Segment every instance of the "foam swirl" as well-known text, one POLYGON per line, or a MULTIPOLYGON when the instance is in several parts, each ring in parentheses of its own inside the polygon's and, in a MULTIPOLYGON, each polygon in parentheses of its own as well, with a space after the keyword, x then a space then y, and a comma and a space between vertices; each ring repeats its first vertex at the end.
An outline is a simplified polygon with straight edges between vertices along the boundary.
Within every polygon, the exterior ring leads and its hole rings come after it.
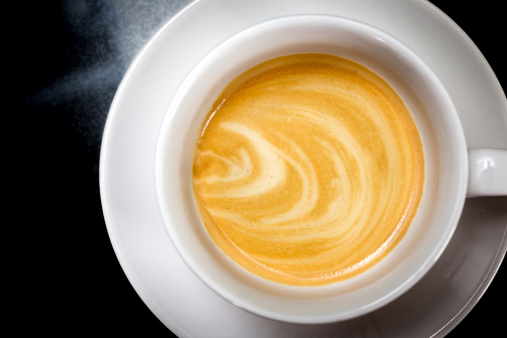
POLYGON ((424 172, 424 162, 421 142, 415 125, 402 101, 387 83, 366 68, 348 60, 325 54, 297 54, 274 59, 254 67, 238 77, 227 87, 211 109, 196 146, 193 170, 193 183, 195 199, 206 229, 215 242, 229 257, 248 270, 270 280, 291 285, 322 285, 345 279, 363 271, 384 257, 403 236, 416 211, 422 191, 424 172))

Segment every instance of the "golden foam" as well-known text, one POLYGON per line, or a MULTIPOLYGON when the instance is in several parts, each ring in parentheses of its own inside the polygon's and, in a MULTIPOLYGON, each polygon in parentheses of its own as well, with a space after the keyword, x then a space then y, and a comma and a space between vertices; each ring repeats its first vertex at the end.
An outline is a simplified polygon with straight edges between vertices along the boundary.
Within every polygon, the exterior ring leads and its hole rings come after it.
POLYGON ((193 185, 195 200, 203 222, 209 234, 222 251, 244 268, 266 279, 284 284, 306 286, 324 285, 349 278, 369 268, 385 256, 403 237, 416 212, 422 192, 424 173, 423 149, 417 129, 405 105, 393 89, 377 75, 364 67, 349 60, 325 54, 296 54, 267 61, 243 73, 227 86, 210 111, 196 145, 193 169, 193 185))

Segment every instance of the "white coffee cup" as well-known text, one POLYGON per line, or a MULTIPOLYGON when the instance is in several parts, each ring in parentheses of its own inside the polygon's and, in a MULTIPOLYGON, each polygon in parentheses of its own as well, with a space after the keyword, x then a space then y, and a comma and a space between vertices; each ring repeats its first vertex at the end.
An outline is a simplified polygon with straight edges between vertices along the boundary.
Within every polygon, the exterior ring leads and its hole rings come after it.
POLYGON ((267 318, 296 323, 323 323, 349 319, 375 310, 400 296, 422 278, 438 259, 451 239, 459 220, 466 196, 507 195, 507 150, 490 149, 468 151, 462 127, 454 105, 445 88, 431 69, 410 49, 387 33, 363 23, 339 17, 322 15, 301 15, 274 19, 251 27, 226 40, 207 55, 191 70, 170 102, 160 130, 156 153, 155 175, 160 212, 174 246, 193 272, 210 288, 238 307, 267 318), (365 272, 345 281, 319 287, 294 287, 267 281, 243 269, 222 253, 208 235, 200 220, 193 198, 191 182, 192 159, 198 132, 210 108, 225 86, 240 73, 263 61, 282 55, 308 52, 329 53, 356 61, 380 75, 396 90, 409 109, 419 130, 423 144, 425 160, 425 186, 418 212, 404 238, 387 257, 365 272))

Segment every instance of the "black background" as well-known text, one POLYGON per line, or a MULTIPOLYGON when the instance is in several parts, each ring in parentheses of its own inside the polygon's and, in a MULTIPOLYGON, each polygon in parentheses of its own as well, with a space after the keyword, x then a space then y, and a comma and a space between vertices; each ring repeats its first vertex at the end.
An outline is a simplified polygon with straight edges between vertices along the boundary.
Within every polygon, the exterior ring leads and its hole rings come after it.
MULTIPOLYGON (((139 298, 121 269, 108 237, 100 203, 98 175, 100 144, 104 125, 111 102, 128 65, 118 54, 107 19, 107 0, 71 1, 23 1, 4 12, 4 22, 12 12, 14 16, 6 32, 8 48, 5 73, 8 80, 8 102, 13 96, 15 124, 4 123, 10 144, 15 144, 13 160, 5 180, 15 187, 7 206, 14 211, 16 217, 7 222, 14 233, 3 238, 16 260, 8 259, 11 270, 7 292, 14 301, 9 316, 19 332, 33 331, 58 336, 85 334, 141 335, 145 337, 168 337, 172 334, 150 311, 139 298), (69 17, 69 4, 88 8, 86 17, 69 17), (84 71, 104 64, 111 64, 89 79, 84 71), (87 20, 78 26, 69 24, 76 20, 87 20), (11 168, 17 176, 10 176, 11 168)), ((480 49, 494 70, 505 91, 507 84, 505 37, 506 29, 504 11, 501 2, 474 2, 432 1, 463 28, 480 49)), ((488 290, 472 311, 448 336, 465 337, 478 330, 482 336, 495 336, 504 329, 506 300, 507 269, 505 261, 488 290)))

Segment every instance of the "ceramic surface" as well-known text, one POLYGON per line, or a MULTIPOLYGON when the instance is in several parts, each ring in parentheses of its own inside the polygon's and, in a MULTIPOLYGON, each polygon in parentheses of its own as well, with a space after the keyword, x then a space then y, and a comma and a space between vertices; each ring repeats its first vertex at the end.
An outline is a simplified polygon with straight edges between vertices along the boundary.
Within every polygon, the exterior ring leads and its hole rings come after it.
POLYGON ((504 95, 499 84, 482 56, 464 33, 440 11, 426 1, 387 0, 383 1, 260 1, 239 3, 231 0, 203 0, 192 3, 163 25, 142 50, 131 65, 120 86, 110 110, 103 139, 100 174, 102 203, 110 238, 122 267, 139 295, 151 310, 170 330, 183 337, 222 337, 226 336, 259 337, 342 335, 352 334, 393 337, 443 335, 450 331, 470 310, 486 289, 503 258, 507 247, 505 238, 507 223, 505 198, 468 199, 457 230, 446 251, 426 277, 399 299, 368 315, 344 322, 322 325, 296 325, 263 319, 234 307, 212 292, 193 275, 174 250, 165 230, 157 208, 153 175, 154 150, 158 128, 170 98, 187 72, 214 46, 241 29, 270 18, 289 14, 312 13, 335 14, 366 22, 392 34, 417 52, 438 74, 454 100, 464 127, 469 148, 507 148, 507 109, 504 95))

